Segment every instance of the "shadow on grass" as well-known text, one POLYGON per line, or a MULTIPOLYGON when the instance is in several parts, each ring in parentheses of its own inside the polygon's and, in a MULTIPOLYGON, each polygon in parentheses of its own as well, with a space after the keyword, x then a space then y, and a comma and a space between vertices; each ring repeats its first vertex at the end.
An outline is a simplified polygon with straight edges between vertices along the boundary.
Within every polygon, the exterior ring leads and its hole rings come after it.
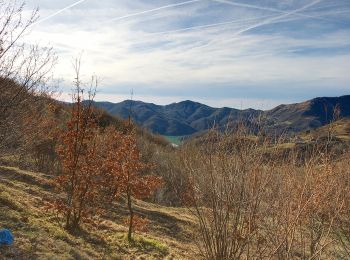
MULTIPOLYGON (((158 234, 165 235, 179 241, 188 242, 192 240, 192 236, 190 232, 185 228, 191 224, 187 221, 183 220, 171 215, 164 212, 142 208, 136 205, 134 209, 135 214, 150 220, 150 222, 148 226, 150 231, 153 231, 158 234)), ((118 223, 123 223, 126 217, 128 217, 128 211, 122 200, 121 202, 117 203, 111 208, 108 210, 114 214, 105 215, 104 218, 118 223)))
POLYGON ((169 250, 167 246, 156 240, 134 234, 133 239, 130 241, 127 240, 127 235, 124 236, 125 243, 126 243, 128 247, 132 247, 146 254, 155 253, 163 257, 168 255, 169 254, 169 250))
POLYGON ((28 185, 32 185, 37 186, 45 190, 49 190, 53 187, 48 183, 50 182, 40 180, 39 178, 35 178, 34 176, 27 174, 22 173, 20 170, 16 170, 0 166, 0 176, 1 178, 5 178, 9 180, 13 180, 21 182, 28 185))

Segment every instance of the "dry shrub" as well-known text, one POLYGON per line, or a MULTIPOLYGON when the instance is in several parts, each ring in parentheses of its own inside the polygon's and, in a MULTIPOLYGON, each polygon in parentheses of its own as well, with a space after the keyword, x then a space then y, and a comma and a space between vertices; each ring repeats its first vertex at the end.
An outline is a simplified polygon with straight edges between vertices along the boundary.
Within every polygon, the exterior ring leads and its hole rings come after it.
POLYGON ((187 145, 181 152, 181 160, 184 168, 187 191, 181 194, 193 215, 197 218, 200 236, 198 241, 199 249, 205 259, 257 259, 270 258, 287 259, 298 258, 309 259, 334 257, 335 249, 345 245, 344 253, 348 247, 350 241, 342 235, 342 244, 336 234, 340 232, 338 226, 345 227, 346 213, 349 207, 346 196, 349 196, 349 183, 343 181, 348 179, 343 168, 332 159, 332 152, 328 146, 314 147, 309 152, 310 156, 300 163, 298 152, 294 151, 283 157, 272 157, 267 154, 278 154, 277 145, 262 137, 253 136, 245 127, 242 126, 232 132, 219 133, 213 130, 201 140, 201 145, 187 145))
POLYGON ((327 251, 334 246, 334 240, 332 237, 332 232, 336 222, 339 221, 340 214, 344 207, 344 197, 345 187, 340 183, 341 179, 334 167, 334 163, 328 159, 328 155, 317 151, 304 165, 300 166, 293 164, 290 158, 285 161, 272 184, 279 183, 274 187, 275 193, 270 200, 278 203, 270 203, 271 213, 268 217, 271 219, 271 227, 267 230, 266 234, 270 243, 269 248, 274 248, 269 254, 276 257, 288 259, 297 257, 308 258, 318 258, 329 252, 327 251))
POLYGON ((336 240, 339 245, 339 251, 337 257, 344 259, 350 258, 350 217, 349 219, 350 213, 350 176, 349 172, 350 166, 350 153, 344 154, 336 165, 336 170, 339 174, 338 178, 340 179, 340 190, 344 192, 345 201, 344 202, 344 206, 340 214, 339 220, 335 222, 336 225, 334 229, 335 237, 336 240))
POLYGON ((170 206, 181 206, 181 201, 177 195, 179 189, 181 189, 183 180, 182 173, 181 165, 179 161, 178 150, 172 147, 169 144, 165 145, 153 142, 153 140, 146 137, 146 139, 144 135, 138 137, 138 146, 140 147, 141 155, 141 160, 145 163, 153 165, 152 169, 154 174, 162 178, 163 182, 162 187, 155 192, 148 200, 155 203, 170 206))
POLYGON ((259 218, 265 210, 261 204, 268 194, 266 187, 271 179, 271 172, 262 162, 261 154, 254 143, 249 140, 247 133, 241 129, 232 135, 228 134, 223 139, 220 133, 212 131, 207 135, 200 150, 196 147, 187 147, 182 157, 185 169, 188 174, 189 191, 185 193, 185 197, 192 206, 191 211, 197 218, 199 222, 199 230, 201 237, 199 247, 203 255, 208 259, 237 259, 244 255, 251 258, 253 251, 258 252, 264 250, 259 248, 253 248, 254 241, 258 240, 263 219, 259 218))

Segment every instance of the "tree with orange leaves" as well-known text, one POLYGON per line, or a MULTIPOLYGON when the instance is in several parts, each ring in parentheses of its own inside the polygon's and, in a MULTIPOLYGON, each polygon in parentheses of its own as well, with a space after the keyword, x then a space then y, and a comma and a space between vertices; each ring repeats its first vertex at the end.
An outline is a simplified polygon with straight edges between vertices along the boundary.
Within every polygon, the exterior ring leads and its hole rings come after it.
POLYGON ((142 162, 140 151, 137 146, 137 140, 135 132, 131 124, 129 123, 129 128, 125 134, 115 131, 113 136, 114 144, 114 148, 109 151, 107 162, 109 162, 108 167, 112 175, 110 179, 111 181, 112 189, 115 197, 125 196, 127 200, 127 205, 129 212, 129 219, 126 221, 129 227, 128 232, 128 240, 132 241, 132 233, 137 226, 142 223, 136 223, 138 219, 142 219, 144 224, 148 222, 143 219, 135 216, 133 206, 133 198, 140 199, 144 199, 148 198, 161 186, 162 182, 161 178, 157 176, 146 174, 152 167, 153 165, 142 162))
MULTIPOLYGON (((96 123, 96 117, 93 112, 92 103, 95 91, 89 93, 89 98, 83 102, 83 92, 80 87, 79 70, 81 61, 77 60, 75 68, 76 72, 76 91, 70 119, 62 135, 61 144, 58 148, 58 154, 61 160, 62 172, 55 180, 55 187, 65 195, 56 200, 54 207, 59 213, 65 215, 67 229, 76 229, 81 221, 95 214, 100 207, 101 198, 107 195, 113 199, 126 196, 129 213, 129 223, 128 241, 132 240, 133 225, 139 218, 134 219, 133 198, 140 199, 148 198, 161 184, 161 177, 146 174, 153 166, 142 161, 140 151, 137 146, 137 137, 130 119, 126 131, 122 132, 118 131, 113 127, 106 129, 105 134, 106 140, 99 140, 99 129, 96 123)), ((138 224, 148 222, 143 220, 138 224)))
POLYGON ((58 198, 54 204, 54 208, 65 217, 65 228, 72 230, 78 228, 81 220, 88 218, 96 212, 96 206, 99 200, 101 183, 100 170, 101 158, 97 150, 96 139, 98 132, 98 128, 93 113, 92 102, 95 91, 90 91, 88 99, 83 103, 83 91, 81 88, 81 83, 79 78, 80 60, 76 60, 75 67, 76 75, 76 79, 75 83, 76 91, 73 97, 74 103, 71 110, 71 117, 61 135, 61 145, 59 145, 57 151, 61 161, 62 167, 62 173, 55 179, 54 184, 58 191, 64 193, 64 196, 58 198))

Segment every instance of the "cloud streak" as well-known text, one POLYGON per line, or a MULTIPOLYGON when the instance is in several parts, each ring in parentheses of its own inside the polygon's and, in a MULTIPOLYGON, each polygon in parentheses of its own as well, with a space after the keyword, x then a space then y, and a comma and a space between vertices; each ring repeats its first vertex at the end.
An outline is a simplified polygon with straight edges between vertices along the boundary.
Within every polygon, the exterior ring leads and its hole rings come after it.
POLYGON ((259 23, 255 24, 237 32, 236 31, 236 35, 238 35, 253 29, 257 28, 261 26, 268 25, 283 18, 285 18, 292 15, 297 14, 300 12, 304 11, 313 6, 321 2, 323 0, 316 0, 302 7, 275 17, 265 20, 259 23))
MULTIPOLYGON (((233 36, 236 37, 244 33, 260 27, 263 26, 269 25, 279 21, 280 20, 299 13, 300 12, 304 11, 313 6, 323 1, 324 0, 314 0, 314 1, 301 7, 291 11, 284 13, 281 15, 274 16, 271 18, 266 19, 258 23, 249 26, 234 32, 233 36)), ((205 48, 211 45, 216 44, 219 42, 231 41, 232 36, 231 35, 230 39, 226 39, 222 40, 223 39, 209 41, 210 42, 198 47, 197 49, 200 49, 205 48)))
POLYGON ((113 22, 136 16, 137 16, 162 10, 170 8, 172 8, 189 4, 201 1, 204 1, 202 0, 189 0, 191 1, 187 1, 179 3, 162 6, 155 8, 138 12, 129 14, 122 16, 110 19, 111 20, 106 21, 106 23, 113 22))
POLYGON ((87 1, 88 0, 80 0, 76 2, 75 2, 72 4, 65 7, 64 8, 57 11, 52 14, 41 19, 30 25, 32 26, 29 27, 32 27, 39 24, 44 22, 62 13, 63 12, 72 8, 87 1))
POLYGON ((276 15, 264 15, 266 16, 261 16, 252 18, 244 19, 235 19, 223 22, 217 23, 212 23, 204 25, 194 26, 184 28, 173 30, 164 31, 160 32, 150 33, 150 36, 165 34, 182 32, 192 30, 203 29, 213 27, 226 25, 231 24, 236 24, 253 21, 260 20, 266 18, 273 17, 276 15))
MULTIPOLYGON (((236 2, 234 2, 226 0, 210 0, 212 1, 220 3, 226 4, 237 7, 242 7, 247 8, 260 10, 264 11, 268 11, 280 13, 290 15, 288 11, 285 11, 274 8, 258 6, 254 5, 236 2)), ((299 13, 295 13, 295 15, 307 18, 317 19, 326 21, 337 22, 332 20, 331 20, 320 17, 310 15, 299 13)))
MULTIPOLYGON (((303 11, 308 8, 320 2, 321 0, 306 6, 301 8, 300 10, 286 11, 281 10, 273 8, 264 7, 234 2, 223 0, 210 0, 212 1, 239 7, 245 7, 259 10, 276 12, 284 15, 278 16, 272 15, 268 15, 245 19, 236 19, 218 23, 212 23, 204 25, 194 26, 173 30, 162 31, 160 32, 150 33, 150 36, 158 35, 163 34, 167 34, 181 32, 193 30, 203 29, 207 28, 232 24, 242 23, 252 21, 274 17, 269 21, 265 21, 261 23, 258 23, 252 26, 252 28, 249 27, 242 30, 236 33, 239 34, 260 26, 270 24, 268 23, 289 16, 294 15, 307 18, 317 19, 325 21, 334 22, 338 22, 336 21, 317 16, 313 16, 300 13, 299 12, 303 11)), ((349 10, 339 12, 342 13, 349 12, 349 10)))

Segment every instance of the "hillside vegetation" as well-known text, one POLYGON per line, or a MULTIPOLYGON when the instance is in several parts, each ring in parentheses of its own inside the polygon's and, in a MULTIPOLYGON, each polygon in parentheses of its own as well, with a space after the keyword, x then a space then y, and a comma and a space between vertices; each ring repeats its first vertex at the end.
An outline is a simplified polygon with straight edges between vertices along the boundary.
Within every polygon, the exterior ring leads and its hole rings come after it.
MULTIPOLYGON (((279 148, 244 133, 245 130, 239 130, 244 132, 223 134, 214 131, 203 137, 201 142, 189 143, 177 150, 173 150, 165 168, 159 168, 168 173, 163 175, 164 180, 172 184, 174 196, 179 196, 182 207, 166 207, 156 203, 134 200, 134 209, 135 213, 149 220, 147 228, 134 234, 132 242, 127 241, 127 226, 123 220, 129 215, 124 196, 111 205, 107 203, 102 212, 89 221, 82 223, 79 230, 73 232, 64 228, 59 216, 51 210, 46 204, 57 197, 53 184, 55 175, 19 169, 16 165, 21 165, 19 156, 7 156, 1 158, 0 174, 0 225, 13 231, 16 241, 13 247, 0 247, 2 259, 185 259, 244 259, 248 256, 261 259, 273 257, 288 259, 316 255, 321 259, 343 259, 347 257, 350 246, 349 199, 348 170, 350 166, 349 153, 331 160, 320 145, 304 162, 293 161, 298 152, 278 157, 279 148)), ((161 196, 168 189, 164 189, 157 195, 161 196)))

